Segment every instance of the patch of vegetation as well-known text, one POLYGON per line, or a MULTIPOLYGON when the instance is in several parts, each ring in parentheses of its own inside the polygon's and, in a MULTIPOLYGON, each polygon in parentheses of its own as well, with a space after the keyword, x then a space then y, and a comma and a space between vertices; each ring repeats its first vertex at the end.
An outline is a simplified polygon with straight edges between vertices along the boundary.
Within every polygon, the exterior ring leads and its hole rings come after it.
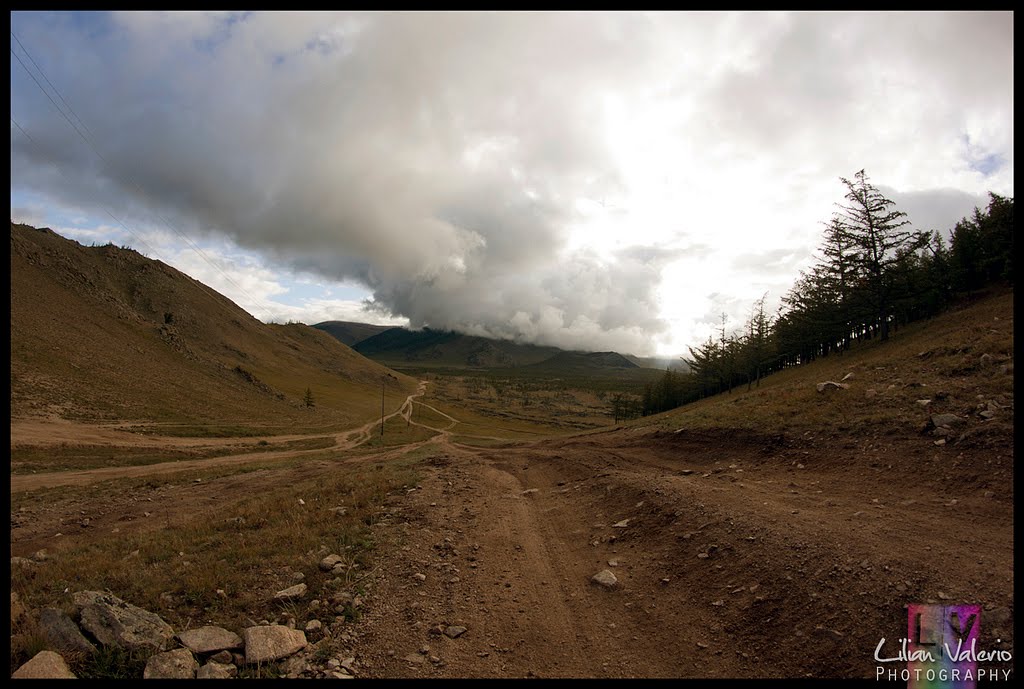
MULTIPOLYGON (((357 466, 334 465, 296 482, 276 483, 269 479, 265 490, 198 518, 183 518, 173 529, 108 537, 102 541, 69 548, 41 567, 12 569, 11 589, 30 607, 70 607, 70 593, 82 590, 108 590, 131 603, 157 613, 179 630, 200 619, 236 630, 247 626, 250 618, 276 619, 283 609, 271 600, 274 592, 294 583, 290 574, 300 570, 309 589, 318 592, 330 587, 334 575, 321 572, 316 563, 328 552, 342 554, 350 568, 341 585, 354 586, 372 569, 374 541, 368 525, 377 521, 386 493, 418 481, 412 462, 357 466), (347 507, 343 515, 331 509, 340 505, 347 507)), ((104 651, 80 666, 80 678, 140 678, 144 659, 118 652, 104 651)), ((33 649, 29 638, 12 645, 12 663, 33 649)), ((318 613, 307 609, 305 603, 294 603, 292 613, 299 619, 310 619, 318 613)))

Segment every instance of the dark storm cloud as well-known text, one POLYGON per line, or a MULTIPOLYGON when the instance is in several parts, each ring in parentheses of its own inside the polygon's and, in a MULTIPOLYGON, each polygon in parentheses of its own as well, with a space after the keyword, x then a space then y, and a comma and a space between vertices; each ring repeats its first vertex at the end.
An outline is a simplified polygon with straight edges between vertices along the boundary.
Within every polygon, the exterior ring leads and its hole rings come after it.
POLYGON ((558 261, 576 197, 614 194, 620 189, 596 113, 604 89, 622 90, 651 60, 638 36, 650 20, 594 14, 419 14, 209 16, 132 14, 74 22, 73 17, 16 16, 15 28, 79 113, 107 164, 101 164, 24 78, 11 70, 18 117, 29 123, 38 148, 12 133, 12 173, 19 184, 47 190, 61 201, 99 210, 97 201, 130 210, 131 220, 154 223, 162 216, 187 233, 226 234, 239 244, 333 279, 356 279, 372 289, 376 301, 418 325, 470 329, 569 346, 604 346, 603 337, 643 352, 651 336, 663 330, 653 295, 662 263, 627 256, 608 266, 592 255, 577 253, 571 266, 558 261), (51 161, 72 174, 72 186, 52 175, 51 161))

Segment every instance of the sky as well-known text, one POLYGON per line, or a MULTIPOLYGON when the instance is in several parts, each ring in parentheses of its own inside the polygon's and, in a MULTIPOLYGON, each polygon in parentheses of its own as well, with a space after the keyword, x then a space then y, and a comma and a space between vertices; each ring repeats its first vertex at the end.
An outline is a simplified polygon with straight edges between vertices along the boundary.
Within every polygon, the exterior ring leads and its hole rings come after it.
POLYGON ((813 264, 824 227, 859 169, 906 214, 915 229, 946 231, 994 193, 1013 197, 1013 13, 516 12, 260 13, 189 12, 11 13, 11 217, 88 244, 114 242, 168 263, 216 289, 265 322, 344 320, 438 328, 573 349, 667 356, 682 355, 720 328, 740 330, 757 298, 774 311, 801 271, 813 264))

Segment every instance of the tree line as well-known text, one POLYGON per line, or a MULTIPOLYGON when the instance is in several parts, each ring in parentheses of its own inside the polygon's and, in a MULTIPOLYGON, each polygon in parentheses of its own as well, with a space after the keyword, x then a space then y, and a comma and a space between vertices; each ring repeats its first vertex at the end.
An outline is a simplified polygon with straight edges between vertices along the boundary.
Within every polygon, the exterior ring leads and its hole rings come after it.
POLYGON ((1013 284, 1013 199, 990 193, 988 207, 960 220, 952 230, 949 246, 939 231, 911 231, 905 215, 871 183, 862 169, 853 179, 839 178, 848 192, 825 227, 813 267, 801 272, 775 315, 765 311, 766 294, 754 303, 742 330, 727 334, 725 313, 715 334, 684 358, 690 372, 667 371, 661 379, 646 386, 641 401, 642 415, 657 413, 741 386, 758 386, 764 375, 848 350, 853 343, 876 339, 884 342, 899 326, 940 313, 958 296, 968 295, 994 283, 1013 284))

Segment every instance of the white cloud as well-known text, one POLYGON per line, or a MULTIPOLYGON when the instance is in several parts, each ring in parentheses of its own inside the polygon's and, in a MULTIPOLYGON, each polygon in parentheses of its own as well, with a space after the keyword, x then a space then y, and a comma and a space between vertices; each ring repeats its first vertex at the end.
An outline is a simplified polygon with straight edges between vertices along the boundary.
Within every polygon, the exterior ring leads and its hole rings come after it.
MULTIPOLYGON (((839 181, 863 168, 930 229, 949 229, 966 200, 1013 193, 1013 13, 284 13, 130 13, 69 20, 67 15, 12 14, 12 26, 85 121, 110 165, 104 167, 64 124, 17 66, 12 67, 12 115, 38 140, 38 149, 12 133, 12 185, 93 217, 107 204, 134 226, 166 229, 156 213, 207 246, 222 240, 261 257, 256 265, 218 253, 225 270, 256 305, 282 295, 287 275, 363 284, 378 303, 418 325, 457 328, 573 347, 671 353, 705 338, 723 308, 737 325, 766 289, 775 304, 809 259, 843 189, 839 181), (54 173, 54 164, 66 170, 73 183, 54 173)), ((200 278, 231 296, 232 285, 169 234, 155 239, 200 278)))

